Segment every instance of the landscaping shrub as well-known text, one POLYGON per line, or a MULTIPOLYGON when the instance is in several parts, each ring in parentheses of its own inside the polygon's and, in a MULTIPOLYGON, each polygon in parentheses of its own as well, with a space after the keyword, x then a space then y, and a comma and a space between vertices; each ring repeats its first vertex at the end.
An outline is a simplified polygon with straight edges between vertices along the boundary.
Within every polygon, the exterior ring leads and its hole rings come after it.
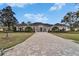
POLYGON ((59 28, 57 27, 53 27, 52 30, 54 32, 58 32, 59 30, 59 28))
POLYGON ((30 27, 28 27, 24 30, 27 32, 33 32, 33 29, 30 27))

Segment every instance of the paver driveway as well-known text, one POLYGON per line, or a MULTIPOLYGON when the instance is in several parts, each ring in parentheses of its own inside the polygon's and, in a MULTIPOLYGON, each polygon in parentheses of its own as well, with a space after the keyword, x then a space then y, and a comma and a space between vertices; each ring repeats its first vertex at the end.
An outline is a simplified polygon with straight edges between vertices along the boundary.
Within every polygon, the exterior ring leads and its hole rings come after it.
POLYGON ((36 33, 24 42, 13 47, 4 54, 6 56, 15 56, 13 55, 18 56, 26 56, 24 55, 29 56, 27 55, 34 56, 45 56, 43 55, 48 56, 53 56, 68 55, 79 55, 79 44, 75 43, 70 40, 64 39, 56 36, 49 33, 43 32, 38 32, 36 33))

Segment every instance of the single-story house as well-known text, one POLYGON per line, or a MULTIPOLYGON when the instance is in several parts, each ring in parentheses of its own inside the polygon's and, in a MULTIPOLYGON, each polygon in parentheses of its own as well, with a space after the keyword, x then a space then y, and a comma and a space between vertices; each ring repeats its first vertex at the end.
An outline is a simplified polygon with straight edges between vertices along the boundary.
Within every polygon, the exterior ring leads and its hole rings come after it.
POLYGON ((30 25, 24 24, 18 24, 14 27, 16 27, 16 31, 26 31, 27 26, 28 27, 31 27, 32 28, 34 32, 45 32, 52 31, 53 26, 54 27, 58 27, 59 29, 60 30, 65 29, 65 31, 69 31, 71 29, 69 27, 64 25, 65 24, 60 24, 58 23, 54 25, 45 23, 37 22, 35 23, 31 23, 30 25))
MULTIPOLYGON (((65 24, 60 24, 58 23, 54 25, 46 23, 38 22, 34 22, 36 23, 32 23, 28 25, 26 24, 19 24, 15 25, 16 32, 17 31, 26 31, 27 27, 31 27, 34 32, 45 32, 52 31, 53 26, 54 27, 58 27, 59 29, 60 30, 65 29, 65 31, 69 31, 70 30, 69 27, 64 25, 65 24)), ((0 31, 4 31, 5 27, 2 27, 1 25, 0 30, 0 31)))

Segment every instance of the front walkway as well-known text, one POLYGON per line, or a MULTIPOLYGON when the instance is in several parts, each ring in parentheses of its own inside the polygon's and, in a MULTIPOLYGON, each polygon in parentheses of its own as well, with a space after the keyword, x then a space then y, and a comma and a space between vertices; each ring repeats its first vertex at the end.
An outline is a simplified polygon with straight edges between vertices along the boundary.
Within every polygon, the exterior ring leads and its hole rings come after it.
POLYGON ((13 47, 3 55, 8 56, 15 56, 13 55, 18 56, 23 56, 27 55, 26 56, 30 55, 30 56, 34 55, 37 56, 35 55, 39 56, 43 56, 43 55, 47 56, 45 55, 50 56, 54 56, 59 55, 57 56, 62 55, 79 55, 79 44, 77 44, 71 41, 72 40, 67 40, 56 36, 49 33, 43 32, 38 32, 36 33, 24 42, 15 46, 16 47, 13 47))

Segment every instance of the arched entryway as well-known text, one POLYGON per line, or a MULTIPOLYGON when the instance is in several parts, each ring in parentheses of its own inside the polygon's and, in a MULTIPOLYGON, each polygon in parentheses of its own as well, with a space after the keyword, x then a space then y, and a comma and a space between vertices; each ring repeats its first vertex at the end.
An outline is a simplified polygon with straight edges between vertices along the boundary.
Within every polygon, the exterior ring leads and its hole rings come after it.
POLYGON ((46 28, 40 27, 40 32, 46 32, 46 28))
POLYGON ((41 26, 40 28, 40 32, 43 32, 43 28, 41 26))

